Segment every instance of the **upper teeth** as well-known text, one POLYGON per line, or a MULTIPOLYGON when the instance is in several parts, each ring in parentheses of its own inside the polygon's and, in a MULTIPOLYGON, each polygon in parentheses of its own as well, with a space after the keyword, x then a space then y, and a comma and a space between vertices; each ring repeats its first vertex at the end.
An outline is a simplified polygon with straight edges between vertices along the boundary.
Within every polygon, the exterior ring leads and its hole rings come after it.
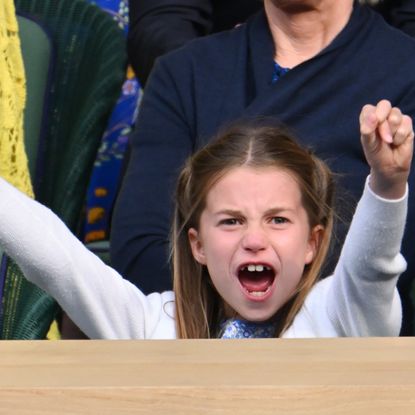
POLYGON ((242 269, 246 269, 250 272, 262 272, 265 270, 270 270, 270 268, 268 266, 260 265, 251 264, 247 266, 242 269))

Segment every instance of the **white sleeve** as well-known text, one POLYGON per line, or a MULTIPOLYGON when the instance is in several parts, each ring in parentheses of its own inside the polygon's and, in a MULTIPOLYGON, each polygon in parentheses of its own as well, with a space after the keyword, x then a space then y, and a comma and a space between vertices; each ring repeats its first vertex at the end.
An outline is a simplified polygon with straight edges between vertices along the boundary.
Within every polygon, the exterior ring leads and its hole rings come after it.
POLYGON ((401 303, 396 287, 398 277, 406 268, 406 263, 400 251, 405 225, 407 210, 408 190, 403 198, 396 200, 386 200, 374 194, 369 187, 367 179, 363 196, 358 204, 336 268, 333 276, 327 298, 327 310, 329 317, 340 336, 399 336, 402 316, 401 303))
POLYGON ((132 284, 123 278, 114 270, 106 265, 83 245, 69 230, 65 225, 52 211, 26 196, 0 178, 0 244, 2 249, 16 261, 28 279, 54 297, 61 306, 86 335, 92 338, 121 339, 142 338, 150 338, 161 319, 165 319, 164 310, 165 303, 173 301, 173 295, 170 291, 162 294, 156 293, 146 296, 132 284))

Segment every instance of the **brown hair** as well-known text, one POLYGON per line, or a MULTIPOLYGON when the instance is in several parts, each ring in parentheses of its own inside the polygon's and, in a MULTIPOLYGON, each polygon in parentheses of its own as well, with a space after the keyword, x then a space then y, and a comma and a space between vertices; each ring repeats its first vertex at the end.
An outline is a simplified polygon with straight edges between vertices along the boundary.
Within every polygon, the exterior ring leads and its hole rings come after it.
POLYGON ((326 164, 296 142, 295 138, 285 127, 255 122, 245 123, 228 127, 206 146, 189 158, 178 179, 172 235, 173 284, 176 300, 176 327, 179 338, 208 338, 216 336, 219 324, 224 317, 224 302, 211 283, 207 268, 199 264, 193 257, 188 237, 188 229, 193 228, 198 229, 200 217, 205 205, 206 196, 210 188, 231 169, 239 166, 264 167, 272 166, 288 171, 298 182, 302 195, 302 201, 308 216, 310 229, 317 225, 322 225, 323 229, 319 247, 314 261, 306 266, 300 282, 294 295, 276 314, 276 337, 280 336, 291 324, 304 302, 307 295, 318 278, 329 247, 333 224, 333 177, 326 164))

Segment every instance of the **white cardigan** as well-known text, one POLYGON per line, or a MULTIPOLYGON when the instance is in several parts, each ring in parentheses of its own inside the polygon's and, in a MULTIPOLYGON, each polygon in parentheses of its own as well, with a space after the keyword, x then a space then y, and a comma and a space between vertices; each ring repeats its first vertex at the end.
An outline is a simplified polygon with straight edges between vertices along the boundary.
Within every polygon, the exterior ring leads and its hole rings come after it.
MULTIPOLYGON (((54 297, 71 318, 88 337, 98 339, 176 339, 174 316, 174 293, 170 291, 146 295, 89 251, 67 228, 60 219, 47 208, 27 197, 0 178, 0 245, 19 265, 27 278, 54 297)), ((375 195, 366 184, 364 192, 356 211, 334 275, 326 278, 315 285, 290 328, 284 333, 283 337, 392 336, 399 335, 401 320, 401 306, 396 287, 398 276, 405 270, 406 262, 399 252, 406 219, 407 195, 399 200, 385 200, 375 195)))

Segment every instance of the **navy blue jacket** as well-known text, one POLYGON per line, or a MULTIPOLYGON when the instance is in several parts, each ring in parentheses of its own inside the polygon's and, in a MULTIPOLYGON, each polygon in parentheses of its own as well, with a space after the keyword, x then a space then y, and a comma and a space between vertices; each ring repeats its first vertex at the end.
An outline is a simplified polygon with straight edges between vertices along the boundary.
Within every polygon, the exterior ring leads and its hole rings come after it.
POLYGON ((262 0, 129 0, 129 11, 128 54, 130 62, 141 84, 144 85, 157 57, 178 47, 195 38, 220 31, 230 29, 236 25, 245 22, 247 18, 262 7, 262 0))
MULTIPOLYGON (((358 116, 364 104, 375 103, 384 98, 411 116, 415 117, 415 40, 386 24, 382 18, 370 9, 356 4, 348 24, 330 45, 313 58, 293 68, 276 83, 272 85, 274 47, 264 12, 260 12, 243 25, 233 30, 197 39, 159 59, 147 84, 135 131, 132 137, 132 154, 115 209, 112 226, 111 245, 113 265, 127 278, 139 286, 144 292, 161 291, 171 288, 171 277, 168 264, 168 242, 175 178, 185 159, 196 149, 204 145, 220 126, 238 118, 268 115, 285 122, 297 133, 303 143, 313 148, 339 175, 339 199, 340 215, 347 221, 361 193, 369 169, 361 149, 358 116)), ((399 285, 404 304, 406 333, 411 322, 409 293, 415 271, 415 197, 410 197, 408 225, 403 245, 403 253, 408 262, 408 271, 402 275, 399 285)), ((347 226, 339 224, 336 235, 342 240, 347 226)), ((410 175, 410 187, 415 188, 415 168, 410 175)), ((331 255, 331 263, 337 259, 338 246, 331 255)))

